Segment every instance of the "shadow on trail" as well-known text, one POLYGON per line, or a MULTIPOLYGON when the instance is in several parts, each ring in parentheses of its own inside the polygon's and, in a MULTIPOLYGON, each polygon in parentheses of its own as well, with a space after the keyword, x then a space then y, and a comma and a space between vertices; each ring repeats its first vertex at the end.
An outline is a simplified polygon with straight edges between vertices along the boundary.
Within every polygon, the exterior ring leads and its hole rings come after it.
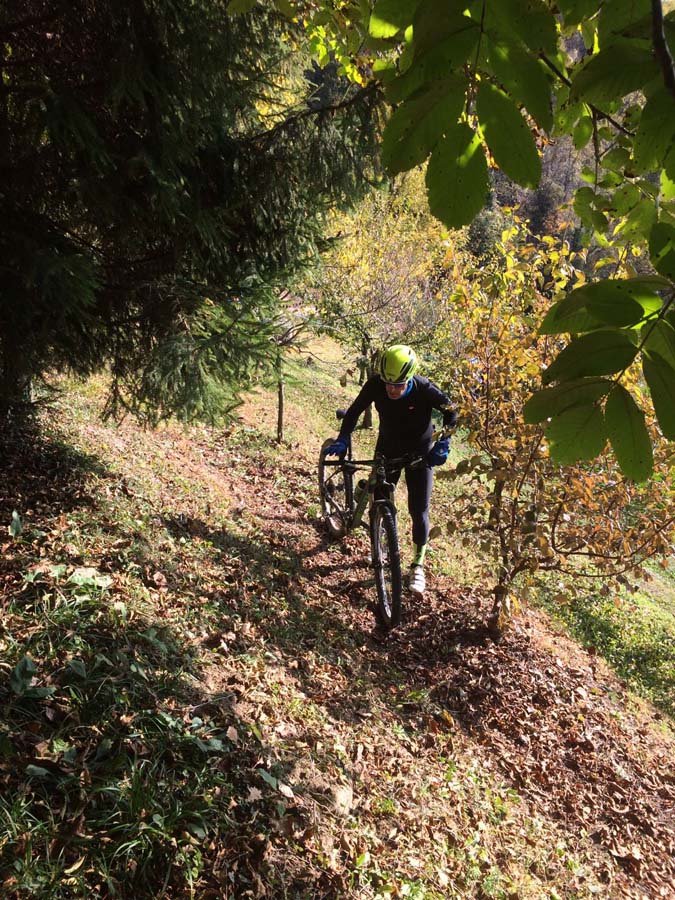
POLYGON ((93 474, 103 477, 110 474, 97 457, 82 452, 55 437, 51 440, 43 435, 36 420, 30 419, 4 424, 0 429, 0 521, 7 524, 15 508, 27 523, 32 516, 39 516, 43 511, 53 507, 65 512, 96 504, 85 486, 87 479, 93 474))
MULTIPOLYGON (((285 806, 260 775, 266 740, 235 713, 236 693, 215 696, 203 687, 203 646, 137 602, 144 585, 168 592, 170 582, 195 594, 201 586, 186 578, 170 542, 160 558, 143 532, 115 523, 109 498, 125 504, 130 523, 148 514, 120 477, 94 458, 45 435, 30 423, 0 434, 1 475, 0 520, 8 524, 13 509, 20 511, 24 532, 2 549, 0 608, 3 644, 3 676, 0 682, 0 880, 6 900, 43 896, 54 900, 74 896, 135 898, 192 896, 195 882, 203 896, 262 896, 262 884, 271 896, 310 896, 318 874, 312 866, 278 861, 272 873, 265 859, 270 840, 282 833, 285 806), (167 572, 166 584, 151 579, 156 571, 167 572), (70 545, 74 528, 79 546, 70 545)), ((220 560, 240 557, 252 583, 267 575, 271 586, 297 566, 292 554, 268 555, 264 546, 209 527, 178 512, 146 525, 167 536, 199 540, 220 560)), ((231 587, 224 579, 215 592, 218 604, 228 596, 231 587)), ((239 610, 243 593, 234 587, 233 606, 239 610)), ((337 898, 328 879, 321 895, 337 898)), ((233 620, 223 603, 221 620, 233 620)))
MULTIPOLYGON (((259 774, 269 741, 240 678, 215 695, 204 689, 206 650, 220 652, 224 668, 236 673, 236 659, 255 659, 282 688, 290 684, 337 722, 384 715, 410 733, 426 731, 435 716, 437 735, 456 727, 482 745, 504 779, 552 815, 590 833, 645 892, 675 876, 675 861, 663 853, 671 844, 675 805, 660 793, 673 767, 642 764, 636 738, 606 704, 606 687, 591 669, 576 669, 536 646, 522 629, 495 645, 483 628, 486 599, 444 582, 433 585, 424 604, 406 597, 403 625, 387 636, 377 629, 372 612, 374 593, 364 566, 365 534, 336 543, 280 500, 252 495, 253 508, 224 528, 175 507, 153 517, 154 544, 139 533, 122 553, 116 546, 129 532, 108 520, 103 499, 106 486, 123 493, 132 519, 142 499, 125 494, 123 481, 95 460, 33 434, 2 448, 10 466, 0 509, 6 519, 19 500, 32 529, 49 535, 64 510, 86 512, 114 586, 89 585, 85 602, 64 578, 44 572, 17 603, 9 596, 2 610, 17 639, 10 666, 26 652, 38 663, 38 683, 55 687, 50 697, 14 697, 5 686, 0 694, 4 721, 10 722, 9 773, 0 768, 4 797, 25 791, 27 764, 48 774, 27 780, 31 803, 62 809, 61 863, 53 879, 85 853, 95 869, 106 866, 111 894, 121 885, 139 899, 156 895, 168 869, 170 886, 182 891, 198 845, 207 862, 201 877, 205 890, 229 890, 229 874, 235 870, 242 890, 259 891, 269 872, 264 850, 307 825, 301 805, 281 801, 259 774), (202 634, 191 640, 157 616, 129 620, 123 612, 128 581, 133 572, 170 604, 203 604, 202 634), (96 842, 111 820, 117 824, 120 841, 96 842), (48 594, 63 596, 62 619, 55 624, 48 594), (44 752, 57 738, 74 748, 73 754, 44 752), (188 572, 180 547, 189 550, 196 562, 188 572), (82 779, 89 779, 93 789, 82 798, 82 779), (103 484, 95 495, 91 475, 103 484)), ((268 884, 269 896, 309 896, 321 879, 321 897, 339 898, 345 885, 310 861, 276 855, 274 871, 284 884, 268 884)), ((25 570, 44 551, 52 559, 63 545, 54 534, 31 546, 27 540, 3 566, 6 579, 19 592, 25 570)), ((286 778, 305 754, 290 744, 277 759, 274 776, 286 778)), ((294 722, 298 746, 313 746, 315 735, 311 717, 294 722)), ((10 871, 19 848, 16 837, 1 845, 0 876, 10 871)), ((49 834, 36 843, 36 858, 54 856, 49 834)), ((83 866, 79 889, 92 889, 83 866)))
MULTIPOLYGON (((290 603, 285 624, 264 617, 261 623, 267 645, 276 646, 288 661, 307 652, 320 656, 328 670, 348 672, 349 690, 343 678, 335 677, 333 687, 323 679, 317 684, 316 668, 297 670, 297 681, 310 699, 316 697, 335 719, 352 722, 366 709, 385 709, 409 731, 427 729, 430 707, 446 715, 466 734, 484 746, 504 779, 557 819, 591 834, 632 882, 646 892, 660 890, 675 879, 675 861, 662 848, 674 846, 675 798, 668 787, 675 775, 668 754, 644 763, 644 743, 629 718, 619 718, 609 687, 590 662, 566 662, 533 642, 523 623, 496 644, 484 624, 493 599, 440 580, 423 603, 406 596, 402 626, 390 635, 377 630, 372 617, 373 588, 361 578, 365 541, 351 537, 340 546, 313 528, 311 542, 305 537, 302 595, 290 603), (426 701, 410 702, 412 695, 428 697, 426 701)), ((292 553, 293 540, 277 543, 276 553, 292 553)))

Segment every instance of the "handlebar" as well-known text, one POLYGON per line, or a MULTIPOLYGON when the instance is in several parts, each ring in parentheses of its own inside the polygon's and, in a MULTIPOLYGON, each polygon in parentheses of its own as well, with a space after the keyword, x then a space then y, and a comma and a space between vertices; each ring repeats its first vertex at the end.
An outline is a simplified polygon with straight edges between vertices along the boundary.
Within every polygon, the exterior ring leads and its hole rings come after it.
POLYGON ((426 454, 409 454, 398 458, 389 458, 382 456, 367 460, 348 460, 343 457, 333 460, 324 459, 323 464, 326 465, 338 466, 345 465, 356 467, 371 467, 384 464, 385 468, 393 469, 402 468, 409 466, 414 467, 422 464, 426 462, 426 454))

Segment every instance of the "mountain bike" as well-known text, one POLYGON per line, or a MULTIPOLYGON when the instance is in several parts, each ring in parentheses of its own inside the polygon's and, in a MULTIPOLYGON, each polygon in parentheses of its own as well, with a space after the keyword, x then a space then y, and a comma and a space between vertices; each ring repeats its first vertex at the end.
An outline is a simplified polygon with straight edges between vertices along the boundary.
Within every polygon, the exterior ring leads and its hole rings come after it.
MULTIPOLYGON (((408 455, 393 459, 378 455, 372 460, 353 460, 351 438, 347 440, 348 447, 345 456, 336 460, 325 459, 324 450, 333 442, 330 438, 322 446, 319 464, 319 485, 323 517, 329 533, 339 539, 362 525, 370 530, 371 556, 378 599, 377 608, 378 619, 385 628, 392 628, 398 625, 401 617, 402 579, 396 508, 394 501, 394 484, 389 481, 389 473, 410 466, 426 465, 426 455, 408 455), (355 477, 359 471, 369 471, 369 477, 359 479, 355 486, 355 477), (362 520, 368 506, 369 525, 362 520)), ((345 415, 340 409, 337 414, 338 420, 345 415)))

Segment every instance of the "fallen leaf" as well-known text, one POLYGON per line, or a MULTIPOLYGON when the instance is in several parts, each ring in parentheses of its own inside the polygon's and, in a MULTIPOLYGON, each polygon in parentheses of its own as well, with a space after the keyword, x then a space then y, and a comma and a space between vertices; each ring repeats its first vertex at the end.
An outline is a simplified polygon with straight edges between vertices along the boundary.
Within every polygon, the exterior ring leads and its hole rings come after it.
POLYGON ((168 583, 165 575, 157 570, 154 574, 152 579, 154 583, 159 589, 166 588, 168 583))
POLYGON ((278 789, 281 794, 289 799, 294 799, 294 793, 291 787, 285 783, 279 782, 278 785, 278 789))
POLYGON ((63 871, 65 875, 70 875, 77 871, 84 863, 87 858, 83 856, 69 867, 63 871))
POLYGON ((345 816, 349 815, 353 806, 353 788, 349 785, 339 785, 333 789, 333 806, 334 810, 338 815, 345 816))

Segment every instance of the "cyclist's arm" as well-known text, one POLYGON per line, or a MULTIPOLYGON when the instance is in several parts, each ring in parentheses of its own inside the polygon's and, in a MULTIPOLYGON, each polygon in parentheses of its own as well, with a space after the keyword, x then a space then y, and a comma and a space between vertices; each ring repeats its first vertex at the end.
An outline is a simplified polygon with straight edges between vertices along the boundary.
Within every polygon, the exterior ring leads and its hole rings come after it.
POLYGON ((341 425, 338 437, 346 440, 354 430, 360 416, 375 399, 375 387, 377 383, 377 378, 370 378, 363 386, 355 399, 347 410, 341 425))
POLYGON ((429 390, 431 395, 432 407, 443 413, 443 424, 444 428, 453 428, 457 420, 457 413, 448 395, 439 388, 433 382, 429 382, 429 390))

